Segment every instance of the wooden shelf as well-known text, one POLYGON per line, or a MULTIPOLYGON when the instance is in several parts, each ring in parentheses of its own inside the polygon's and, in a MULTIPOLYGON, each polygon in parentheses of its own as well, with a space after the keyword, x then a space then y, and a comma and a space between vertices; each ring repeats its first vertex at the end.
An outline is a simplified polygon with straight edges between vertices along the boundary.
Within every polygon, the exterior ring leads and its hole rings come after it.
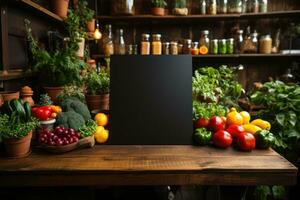
POLYGON ((0 72, 0 81, 5 81, 12 80, 21 79, 26 77, 26 74, 25 76, 22 70, 11 70, 6 73, 3 73, 3 71, 0 72))
POLYGON ((47 17, 56 21, 62 22, 63 20, 63 18, 62 18, 45 8, 34 2, 30 0, 19 0, 18 2, 23 6, 21 7, 26 6, 26 8, 31 9, 34 11, 39 13, 47 17))
POLYGON ((207 15, 194 15, 182 16, 168 15, 164 16, 144 15, 122 16, 99 16, 100 22, 125 22, 129 21, 134 22, 144 22, 145 20, 149 21, 162 22, 173 22, 171 21, 177 22, 181 21, 182 22, 189 22, 205 20, 227 20, 238 19, 259 18, 278 18, 299 17, 300 15, 300 10, 293 10, 289 11, 275 11, 264 13, 255 13, 233 14, 229 14, 207 15))

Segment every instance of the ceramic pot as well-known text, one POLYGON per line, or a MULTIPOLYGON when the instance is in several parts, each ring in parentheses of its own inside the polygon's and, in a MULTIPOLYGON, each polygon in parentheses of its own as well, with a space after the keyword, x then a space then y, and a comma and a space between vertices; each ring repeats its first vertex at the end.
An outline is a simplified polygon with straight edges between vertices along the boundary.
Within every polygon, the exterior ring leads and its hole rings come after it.
POLYGON ((80 42, 78 42, 79 49, 78 49, 76 53, 75 51, 75 55, 80 58, 83 58, 84 57, 85 43, 85 39, 84 38, 80 38, 80 42))
POLYGON ((59 102, 58 98, 57 98, 62 91, 63 91, 63 87, 44 87, 44 88, 46 92, 50 97, 54 104, 58 104, 59 102))
POLYGON ((89 109, 92 110, 109 110, 109 94, 105 94, 103 95, 86 95, 86 101, 89 109))
POLYGON ((93 18, 92 20, 87 22, 87 28, 88 32, 94 32, 95 30, 95 19, 93 18))
POLYGON ((24 102, 27 102, 31 105, 29 106, 34 106, 34 102, 32 98, 33 94, 33 92, 31 88, 27 86, 23 86, 25 87, 22 87, 20 93, 22 94, 20 94, 24 102))
POLYGON ((14 99, 19 99, 20 95, 19 91, 15 92, 16 91, 2 91, 4 92, 0 92, 1 96, 2 94, 3 101, 8 101, 14 99))
POLYGON ((30 153, 30 147, 32 135, 32 131, 27 135, 20 139, 7 139, 3 141, 5 146, 6 152, 8 157, 14 158, 18 158, 27 157, 30 153))
POLYGON ((152 8, 151 11, 152 15, 160 16, 164 16, 165 14, 165 9, 163 8, 152 8))
POLYGON ((52 4, 53 12, 62 18, 66 18, 67 17, 67 13, 69 2, 69 0, 52 0, 52 4))

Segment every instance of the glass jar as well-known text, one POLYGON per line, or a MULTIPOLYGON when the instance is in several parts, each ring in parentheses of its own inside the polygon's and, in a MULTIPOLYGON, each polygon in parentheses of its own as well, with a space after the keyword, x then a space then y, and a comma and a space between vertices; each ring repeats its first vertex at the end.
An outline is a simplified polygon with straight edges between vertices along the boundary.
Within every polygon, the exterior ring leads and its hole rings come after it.
POLYGON ((178 55, 178 43, 175 41, 171 41, 170 46, 170 54, 173 55, 178 55))
POLYGON ((206 13, 206 0, 200 0, 199 4, 200 14, 205 15, 206 13))
POLYGON ((206 46, 208 50, 209 48, 210 41, 209 36, 209 31, 207 30, 203 30, 205 31, 201 31, 200 39, 199 43, 200 47, 202 46, 206 46))
POLYGON ((133 15, 135 14, 134 1, 135 0, 113 0, 112 5, 112 14, 115 15, 133 15))
POLYGON ((183 46, 185 45, 181 44, 178 44, 178 54, 183 54, 183 46))
POLYGON ((264 13, 268 12, 268 0, 260 0, 259 7, 259 12, 264 13))
POLYGON ((226 0, 219 0, 218 11, 219 14, 226 14, 227 12, 228 1, 226 0))
POLYGON ((258 34, 255 30, 251 35, 251 40, 253 47, 253 52, 256 53, 257 53, 258 49, 258 34))
POLYGON ((161 55, 162 53, 162 47, 161 38, 161 34, 153 34, 152 37, 152 55, 161 55))
POLYGON ((242 0, 229 0, 228 11, 228 13, 242 13, 243 8, 243 4, 242 0))
POLYGON ((169 55, 170 53, 170 43, 169 42, 166 42, 162 43, 162 54, 165 55, 169 55))
POLYGON ((226 48, 227 54, 233 54, 234 52, 234 38, 229 38, 228 40, 227 38, 226 44, 226 48))
POLYGON ((250 13, 258 13, 259 11, 259 4, 258 0, 248 0, 247 3, 247 12, 250 13))
POLYGON ((262 36, 260 39, 259 44, 260 44, 259 49, 259 53, 264 54, 270 54, 272 51, 272 39, 270 35, 264 35, 266 36, 262 36))
POLYGON ((137 45, 135 44, 129 44, 131 45, 127 45, 126 54, 129 55, 137 55, 137 45))
POLYGON ((235 40, 235 52, 236 54, 240 54, 243 53, 243 40, 244 42, 243 36, 243 32, 245 31, 241 30, 238 30, 237 33, 235 40))
POLYGON ((108 25, 106 25, 102 44, 103 54, 107 57, 108 57, 114 54, 114 46, 113 42, 112 27, 109 23, 108 25))
POLYGON ((247 1, 249 0, 242 0, 242 13, 246 13, 247 11, 247 1))
POLYGON ((218 39, 213 39, 212 41, 211 39, 210 48, 210 54, 214 54, 214 55, 218 54, 218 39))
POLYGON ((198 44, 200 43, 196 42, 193 42, 192 45, 191 54, 194 55, 199 55, 199 49, 198 44))
POLYGON ((226 54, 227 51, 226 46, 226 39, 222 39, 218 41, 218 53, 221 54, 226 54))
POLYGON ((184 42, 182 49, 182 53, 185 54, 190 54, 191 52, 192 44, 192 40, 190 39, 185 39, 184 42))
POLYGON ((125 41, 124 40, 123 33, 123 29, 119 29, 117 32, 117 35, 114 46, 115 47, 114 49, 114 53, 118 55, 125 55, 126 51, 125 41))
POLYGON ((212 15, 216 15, 217 13, 217 4, 216 0, 208 0, 207 7, 207 14, 212 15))
POLYGON ((143 55, 150 55, 150 35, 148 34, 142 34, 142 37, 140 49, 140 54, 143 55))

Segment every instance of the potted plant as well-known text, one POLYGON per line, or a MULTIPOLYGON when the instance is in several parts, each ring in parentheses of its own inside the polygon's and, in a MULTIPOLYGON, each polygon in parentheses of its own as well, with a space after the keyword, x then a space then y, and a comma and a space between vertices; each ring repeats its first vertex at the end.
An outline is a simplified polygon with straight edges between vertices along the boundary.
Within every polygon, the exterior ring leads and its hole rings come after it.
POLYGON ((28 102, 23 103, 23 100, 14 99, 13 100, 5 102, 1 109, 0 118, 0 137, 3 141, 8 156, 13 158, 17 158, 24 157, 28 156, 30 152, 30 145, 32 136, 32 132, 38 125, 38 121, 31 116, 31 108, 28 102))
POLYGON ((173 14, 175 15, 179 15, 184 16, 188 15, 188 11, 187 4, 186 0, 175 0, 175 5, 173 10, 173 14))
POLYGON ((164 16, 165 14, 165 8, 167 5, 166 1, 162 0, 153 0, 151 1, 152 5, 151 13, 154 15, 160 16, 164 16))
POLYGON ((49 52, 39 47, 37 41, 33 37, 31 29, 29 26, 30 22, 27 20, 25 23, 30 50, 32 54, 32 63, 26 72, 32 74, 37 74, 40 80, 40 82, 54 103, 58 103, 57 96, 62 90, 64 85, 77 84, 81 84, 81 78, 80 74, 82 69, 85 67, 85 63, 79 59, 75 55, 75 47, 68 47, 64 48, 59 51, 49 52))
POLYGON ((86 27, 89 33, 90 32, 94 32, 95 30, 95 19, 94 17, 95 13, 92 9, 88 8, 88 2, 84 0, 82 0, 78 2, 78 13, 80 17, 80 22, 82 27, 86 27))
POLYGON ((67 14, 68 7, 69 3, 69 0, 52 0, 52 2, 53 12, 59 16, 63 18, 66 18, 67 14))
POLYGON ((110 79, 108 73, 103 71, 98 74, 96 70, 92 69, 91 69, 86 75, 84 79, 84 84, 86 88, 86 101, 88 106, 90 110, 109 110, 109 97, 110 83, 110 79))

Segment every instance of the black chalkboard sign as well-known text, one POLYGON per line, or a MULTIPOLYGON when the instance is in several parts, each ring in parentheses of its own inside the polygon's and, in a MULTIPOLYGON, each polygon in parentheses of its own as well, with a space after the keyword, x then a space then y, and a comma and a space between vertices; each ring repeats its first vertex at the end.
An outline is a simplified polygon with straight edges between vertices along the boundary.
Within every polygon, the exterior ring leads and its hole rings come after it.
POLYGON ((144 145, 167 144, 192 144, 192 134, 193 130, 192 119, 192 60, 191 56, 185 55, 179 56, 112 56, 111 61, 111 83, 110 106, 110 135, 109 144, 139 144, 144 145))

